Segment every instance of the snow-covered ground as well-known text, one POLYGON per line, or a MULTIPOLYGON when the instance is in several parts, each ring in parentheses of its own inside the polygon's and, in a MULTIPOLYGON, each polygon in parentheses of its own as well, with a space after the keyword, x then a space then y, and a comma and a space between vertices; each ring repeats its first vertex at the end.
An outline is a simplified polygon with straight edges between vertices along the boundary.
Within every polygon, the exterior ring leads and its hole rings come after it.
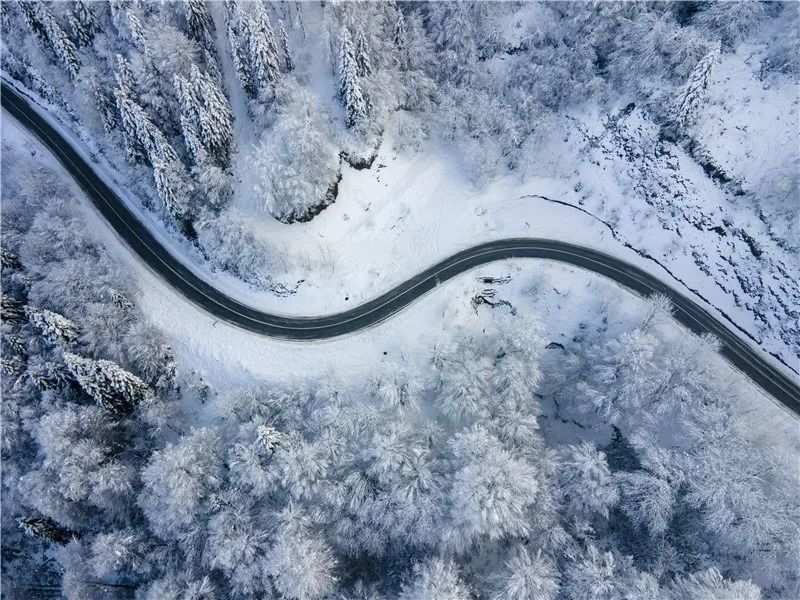
MULTIPOLYGON (((194 372, 215 391, 262 381, 317 380, 333 374, 345 381, 353 381, 384 369, 423 369, 429 364, 435 344, 448 342, 458 330, 480 331, 498 311, 520 322, 523 327, 537 319, 543 326, 544 337, 552 346, 550 360, 558 360, 558 344, 567 347, 586 332, 601 327, 613 334, 641 321, 647 309, 642 299, 607 279, 564 264, 534 259, 514 259, 487 265, 461 275, 440 286, 391 319, 357 334, 325 341, 296 343, 265 338, 221 322, 187 301, 150 271, 131 251, 119 243, 114 233, 52 156, 12 120, 4 119, 2 135, 3 147, 35 154, 42 163, 61 172, 75 189, 77 197, 84 198, 81 208, 91 231, 126 271, 133 273, 139 293, 136 300, 145 315, 168 336, 174 348, 180 369, 194 372), (472 297, 489 289, 496 290, 494 301, 508 301, 512 307, 473 306, 472 297), (486 284, 480 280, 486 276, 508 282, 486 284)), ((720 360, 720 368, 730 369, 730 380, 752 388, 753 409, 759 412, 759 421, 768 425, 790 447, 800 450, 800 438, 794 419, 787 419, 785 409, 720 360)), ((677 335, 681 327, 669 319, 661 326, 677 335)), ((196 419, 203 420, 206 407, 192 406, 196 419)))
MULTIPOLYGON (((190 245, 164 234, 151 214, 142 217, 171 249, 183 255, 196 272, 234 296, 261 309, 286 314, 324 314, 348 308, 387 290, 446 255, 480 242, 515 236, 550 238, 577 243, 624 258, 701 299, 767 351, 797 372, 800 352, 797 312, 800 296, 796 274, 800 269, 797 255, 778 246, 751 206, 733 203, 730 197, 685 150, 660 139, 658 130, 638 108, 622 107, 610 116, 586 111, 570 116, 554 126, 524 179, 513 173, 478 188, 447 148, 431 141, 418 153, 394 151, 392 130, 388 130, 371 169, 355 170, 344 164, 337 201, 308 223, 282 224, 263 212, 247 178, 242 177, 231 210, 240 212, 274 254, 272 277, 296 293, 281 296, 254 289, 226 273, 212 272, 190 245)), ((775 125, 797 122, 797 104, 783 88, 763 93, 757 104, 771 106, 772 119, 762 119, 764 112, 730 108, 719 98, 731 81, 756 81, 745 54, 726 56, 712 84, 711 99, 699 123, 707 149, 732 169, 764 163, 770 146, 752 144, 753 140, 771 138, 787 153, 792 129, 775 125), (736 122, 753 123, 752 129, 739 126, 713 137, 711 122, 730 112, 736 122), (741 159, 741 152, 750 153, 751 159, 741 159)), ((125 197, 136 208, 136 199, 125 197)))

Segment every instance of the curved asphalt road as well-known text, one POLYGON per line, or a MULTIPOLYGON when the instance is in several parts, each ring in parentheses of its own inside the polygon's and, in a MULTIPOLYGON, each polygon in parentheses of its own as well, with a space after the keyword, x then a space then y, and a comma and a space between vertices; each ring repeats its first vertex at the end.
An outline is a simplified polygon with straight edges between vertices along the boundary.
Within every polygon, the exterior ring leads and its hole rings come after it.
POLYGON ((78 182, 118 235, 162 278, 189 300, 220 319, 253 332, 274 337, 295 340, 314 340, 334 337, 357 331, 387 319, 442 282, 476 266, 509 258, 537 258, 564 262, 607 277, 643 296, 658 293, 668 296, 675 307, 674 317, 695 333, 711 333, 720 340, 722 353, 731 363, 795 413, 800 414, 800 386, 768 362, 758 351, 745 342, 702 307, 644 271, 619 259, 591 249, 553 240, 526 238, 503 239, 471 247, 439 262, 381 296, 345 312, 315 317, 291 317, 264 313, 232 299, 194 274, 164 248, 124 203, 100 178, 93 169, 52 126, 33 109, 29 101, 7 84, 2 82, 2 106, 47 146, 78 182))

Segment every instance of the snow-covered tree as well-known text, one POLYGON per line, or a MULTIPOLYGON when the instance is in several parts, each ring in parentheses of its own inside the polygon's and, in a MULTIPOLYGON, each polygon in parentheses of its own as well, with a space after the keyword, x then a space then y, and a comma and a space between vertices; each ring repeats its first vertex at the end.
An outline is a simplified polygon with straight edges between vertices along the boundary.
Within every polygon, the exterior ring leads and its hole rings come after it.
POLYGON ((396 60, 399 67, 404 70, 408 68, 409 64, 408 49, 408 36, 406 28, 406 20, 401 10, 397 10, 397 14, 393 29, 392 39, 396 49, 395 52, 396 60))
POLYGON ((142 21, 132 7, 126 11, 126 16, 128 27, 130 31, 132 40, 140 52, 146 55, 149 53, 149 44, 142 21))
POLYGON ((410 581, 403 585, 400 595, 400 600, 431 600, 435 598, 439 600, 468 600, 473 597, 472 591, 467 584, 463 582, 457 567, 452 561, 440 558, 433 558, 426 563, 415 566, 413 575, 410 581))
POLYGON ((73 0, 68 18, 71 30, 76 44, 83 47, 91 45, 98 28, 96 20, 90 7, 87 3, 81 0, 73 0))
POLYGON ((245 93, 252 97, 255 93, 247 55, 245 50, 242 46, 241 38, 241 34, 237 32, 233 25, 229 23, 227 27, 228 38, 231 46, 231 55, 236 73, 239 81, 245 93))
POLYGON ((645 471, 638 471, 630 473, 623 473, 618 476, 618 480, 621 498, 621 508, 637 527, 644 527, 653 535, 659 535, 664 533, 668 527, 674 513, 675 491, 669 482, 645 471))
POLYGON ((63 545, 80 536, 66 528, 59 525, 51 519, 44 517, 28 517, 19 519, 19 526, 29 535, 47 540, 56 544, 63 545))
POLYGON ((214 30, 213 21, 206 5, 205 0, 184 0, 189 33, 190 38, 195 40, 202 46, 209 49, 214 48, 214 41, 213 32, 214 30))
POLYGON ((279 35, 281 50, 283 57, 283 62, 286 73, 294 70, 294 64, 289 45, 287 33, 285 29, 282 19, 279 23, 279 35))
POLYGON ((566 499, 570 510, 576 515, 586 517, 597 515, 608 518, 609 508, 617 503, 619 495, 607 464, 605 454, 599 451, 591 444, 584 442, 579 445, 569 446, 562 451, 559 467, 559 478, 560 488, 566 499))
POLYGON ((25 312, 29 322, 39 333, 52 343, 64 343, 69 344, 73 342, 78 338, 79 332, 77 325, 70 320, 57 313, 51 311, 30 306, 25 306, 25 312))
POLYGON ((358 68, 349 32, 346 27, 343 27, 340 34, 339 73, 339 95, 346 112, 346 121, 347 127, 352 128, 363 125, 367 117, 367 104, 363 96, 358 76, 358 68))
POLYGON ((267 571, 273 579, 273 584, 282 597, 297 600, 316 600, 324 597, 333 591, 336 580, 334 573, 336 562, 327 545, 305 530, 292 525, 284 525, 278 532, 277 540, 267 556, 267 571))
POLYGON ((26 317, 23 304, 21 302, 10 296, 4 294, 2 295, 0 315, 4 323, 22 323, 26 321, 26 317))
POLYGON ((264 132, 249 158, 257 175, 255 191, 263 209, 282 221, 289 221, 302 217, 315 207, 324 205, 329 201, 328 192, 337 180, 339 173, 338 147, 333 143, 334 136, 330 117, 312 94, 287 80, 276 102, 276 122, 272 128, 264 132))
POLYGON ((635 598, 643 600, 660 600, 658 582, 650 575, 637 571, 631 564, 631 560, 611 552, 603 552, 591 543, 586 549, 573 559, 566 570, 566 577, 562 588, 565 596, 571 600, 617 600, 621 598, 635 598))
POLYGON ((210 510, 223 480, 223 458, 221 440, 216 432, 207 428, 195 429, 174 444, 168 444, 164 449, 154 452, 148 464, 142 472, 143 491, 137 499, 157 536, 169 540, 190 530, 197 519, 210 510))
POLYGON ((456 435, 451 442, 451 450, 456 468, 453 474, 448 500, 451 525, 444 532, 446 544, 456 550, 463 552, 480 540, 497 540, 508 536, 523 535, 530 531, 530 522, 527 516, 527 508, 535 503, 539 487, 538 474, 533 465, 512 455, 507 451, 483 429, 476 427, 456 435))
POLYGON ((177 218, 184 218, 188 216, 191 208, 189 200, 193 194, 192 185, 182 164, 178 160, 168 161, 155 155, 152 159, 153 174, 157 192, 163 203, 168 214, 177 218))
POLYGON ((233 141, 233 117, 228 100, 213 78, 208 73, 203 73, 193 64, 188 79, 176 74, 175 83, 181 103, 181 123, 187 147, 196 162, 200 162, 197 147, 198 141, 215 162, 224 168, 229 165, 233 141))
POLYGON ((669 587, 665 596, 669 600, 677 600, 687 598, 691 598, 699 600, 761 600, 762 596, 761 591, 758 587, 749 581, 740 581, 725 579, 716 567, 689 575, 677 577, 669 587))
POLYGON ((116 105, 114 96, 95 78, 90 83, 92 88, 95 107, 100 115, 103 125, 104 130, 109 133, 117 127, 118 122, 116 105))
POLYGON ((429 31, 441 53, 441 63, 438 68, 439 75, 444 80, 454 81, 456 83, 468 83, 474 75, 474 65, 478 54, 476 44, 477 38, 473 16, 473 11, 477 9, 475 3, 459 2, 440 2, 432 5, 428 21, 429 31))
POLYGON ((61 27, 45 3, 36 4, 35 10, 27 1, 19 3, 30 27, 45 41, 57 58, 63 64, 71 79, 76 79, 81 65, 75 44, 61 27))
POLYGON ((246 27, 252 78, 254 86, 261 99, 267 99, 271 97, 274 85, 280 77, 278 62, 277 46, 268 13, 265 6, 257 1, 253 5, 253 15, 244 22, 246 27))
POLYGON ((358 32, 354 55, 357 67, 356 72, 359 77, 364 77, 372 74, 372 66, 369 49, 362 30, 358 32))
POLYGON ((70 353, 65 353, 64 358, 66 365, 83 390, 104 408, 116 414, 126 414, 139 404, 148 399, 152 393, 147 385, 135 375, 125 370, 114 362, 106 360, 95 360, 83 357, 70 353))
POLYGON ((502 568, 493 578, 493 592, 491 596, 492 600, 554 600, 559 590, 559 574, 555 562, 546 556, 539 549, 534 555, 530 549, 520 545, 515 548, 502 568))
POLYGON ((675 120, 680 126, 687 126, 695 119, 702 104, 712 71, 719 59, 720 47, 717 43, 698 63, 692 71, 688 80, 683 87, 676 101, 675 120))

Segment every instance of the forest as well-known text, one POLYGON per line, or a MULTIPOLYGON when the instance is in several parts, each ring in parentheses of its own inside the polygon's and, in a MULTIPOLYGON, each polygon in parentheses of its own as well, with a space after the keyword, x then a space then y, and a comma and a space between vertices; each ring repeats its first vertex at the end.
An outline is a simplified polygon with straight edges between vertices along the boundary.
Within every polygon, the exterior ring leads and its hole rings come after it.
MULTIPOLYGON (((480 306, 480 325, 460 325, 426 341, 422 360, 361 374, 210 385, 139 306, 140 283, 131 266, 116 263, 82 207, 83 198, 58 170, 4 137, 2 157, 2 595, 12 598, 218 600, 231 598, 457 600, 733 600, 800 597, 800 510, 796 447, 784 447, 754 425, 753 390, 720 359, 716 340, 673 329, 666 299, 650 297, 620 327, 576 325, 572 340, 554 345, 545 335, 540 314, 480 306)), ((343 168, 369 169, 388 130, 398 151, 414 152, 430 141, 446 144, 480 187, 505 173, 525 173, 552 124, 586 101, 637 104, 669 142, 692 148, 696 115, 716 61, 756 34, 770 39, 760 70, 765 88, 777 77, 800 77, 798 4, 774 2, 421 2, 99 1, 39 2, 16 0, 2 5, 2 72, 50 106, 76 135, 111 166, 122 184, 173 237, 189 244, 203 260, 257 288, 271 288, 280 251, 250 231, 251 216, 234 205, 234 195, 248 195, 253 207, 289 227, 308 222, 335 200, 343 168), (310 52, 308 39, 323 35, 325 54, 310 52)), ((799 243, 796 165, 776 164, 774 180, 738 183, 782 247, 796 253, 799 243)))
POLYGON ((3 586, 8 597, 129 598, 414 598, 580 599, 791 598, 797 594, 800 527, 795 454, 753 428, 747 386, 739 385, 717 355, 714 339, 666 331, 670 304, 655 296, 618 331, 592 327, 560 351, 547 344, 536 314, 515 315, 486 308, 480 325, 454 327, 430 343, 427 355, 414 370, 390 365, 354 380, 330 377, 211 389, 189 364, 178 365, 169 342, 137 307, 134 277, 114 266, 78 207, 73 189, 36 157, 7 145, 3 151, 4 245, 2 258, 3 428, 3 586), (579 437, 558 435, 556 422, 577 424, 579 437), (556 416, 542 416, 542 403, 556 404, 556 416))

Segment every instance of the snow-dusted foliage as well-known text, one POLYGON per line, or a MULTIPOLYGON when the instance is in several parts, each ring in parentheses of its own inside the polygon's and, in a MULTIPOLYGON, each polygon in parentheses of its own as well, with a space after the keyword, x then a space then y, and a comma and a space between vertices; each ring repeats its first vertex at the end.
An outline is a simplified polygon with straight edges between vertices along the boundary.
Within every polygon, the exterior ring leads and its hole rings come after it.
POLYGON ((126 413, 146 399, 150 393, 149 388, 138 377, 123 369, 112 361, 102 360, 93 360, 69 353, 65 353, 64 357, 66 365, 83 390, 99 404, 110 411, 117 413, 126 413))
POLYGON ((300 89, 287 88, 287 93, 278 97, 277 102, 278 108, 275 126, 264 133, 250 156, 250 163, 258 176, 255 190, 264 210, 282 221, 292 221, 308 217, 310 212, 332 200, 333 187, 338 183, 339 171, 339 159, 337 150, 331 140, 331 120, 312 95, 300 89))
POLYGON ((693 69, 676 102, 676 120, 680 125, 685 126, 695 118, 705 94, 713 67, 719 59, 719 47, 714 47, 698 62, 697 66, 693 69))
POLYGON ((49 310, 26 306, 25 313, 29 321, 34 328, 52 343, 69 343, 73 342, 77 339, 79 332, 77 325, 68 319, 59 314, 49 310))
POLYGON ((369 64, 365 49, 362 47, 363 52, 359 57, 361 61, 357 60, 348 29, 343 27, 341 33, 338 62, 339 74, 339 95, 345 109, 347 127, 355 127, 362 125, 367 116, 367 104, 364 98, 359 79, 360 72, 366 74, 365 69, 369 64))

